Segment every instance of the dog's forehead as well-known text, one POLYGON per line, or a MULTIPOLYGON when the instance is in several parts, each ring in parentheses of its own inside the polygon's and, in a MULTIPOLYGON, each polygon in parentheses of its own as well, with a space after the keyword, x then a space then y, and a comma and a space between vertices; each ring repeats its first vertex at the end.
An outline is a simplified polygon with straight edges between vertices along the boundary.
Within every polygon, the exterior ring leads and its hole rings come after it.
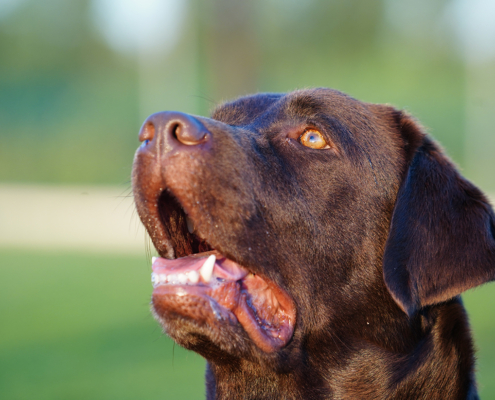
POLYGON ((224 103, 216 108, 212 113, 211 117, 214 119, 230 125, 241 125, 248 124, 271 108, 275 107, 280 103, 278 102, 287 95, 280 93, 261 93, 253 95, 238 98, 236 100, 224 103))
POLYGON ((288 93, 263 93, 242 97, 230 102, 227 102, 217 107, 212 114, 212 118, 230 125, 242 125, 249 124, 261 116, 269 114, 273 116, 283 115, 288 116, 311 117, 320 113, 328 114, 345 119, 349 115, 368 113, 369 111, 363 103, 343 93, 336 90, 324 88, 317 89, 312 89, 300 90, 288 93))

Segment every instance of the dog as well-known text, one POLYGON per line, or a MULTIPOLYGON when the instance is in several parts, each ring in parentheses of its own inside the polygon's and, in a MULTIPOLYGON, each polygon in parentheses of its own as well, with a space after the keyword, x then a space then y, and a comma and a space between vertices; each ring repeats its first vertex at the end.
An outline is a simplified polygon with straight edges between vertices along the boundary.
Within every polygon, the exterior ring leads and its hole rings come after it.
POLYGON ((144 123, 139 134, 141 144, 135 155, 132 176, 133 191, 138 214, 160 256, 152 260, 152 311, 168 335, 180 345, 206 358, 206 399, 478 399, 474 373, 474 353, 468 320, 460 296, 463 291, 495 279, 495 215, 482 191, 462 177, 438 145, 411 116, 390 106, 365 103, 333 89, 317 88, 282 94, 256 94, 219 105, 208 119, 172 111, 153 114, 144 123))

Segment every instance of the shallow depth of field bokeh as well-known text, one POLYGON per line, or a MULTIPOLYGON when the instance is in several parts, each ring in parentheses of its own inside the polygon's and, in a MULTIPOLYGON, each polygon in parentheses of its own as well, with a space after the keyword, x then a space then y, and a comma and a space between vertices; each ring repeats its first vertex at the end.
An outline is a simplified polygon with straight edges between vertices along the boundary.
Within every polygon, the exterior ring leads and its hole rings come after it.
MULTIPOLYGON (((203 359, 182 349, 163 335, 149 313, 151 248, 133 210, 130 194, 130 171, 140 125, 148 114, 166 109, 204 115, 223 100, 258 91, 283 92, 299 88, 326 86, 341 90, 361 100, 391 104, 413 113, 442 145, 467 176, 489 194, 495 194, 495 130, 492 123, 495 106, 495 2, 491 0, 251 0, 0 0, 0 398, 12 399, 203 399, 203 359)), ((478 379, 482 399, 495 399, 495 284, 489 284, 464 294, 479 352, 478 379)))

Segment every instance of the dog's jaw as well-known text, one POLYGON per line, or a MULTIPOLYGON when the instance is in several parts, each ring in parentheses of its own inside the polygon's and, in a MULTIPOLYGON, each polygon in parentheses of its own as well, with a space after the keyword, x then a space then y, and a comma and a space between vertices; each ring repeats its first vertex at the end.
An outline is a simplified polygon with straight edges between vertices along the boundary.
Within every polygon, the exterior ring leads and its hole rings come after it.
MULTIPOLYGON (((285 346, 292 337, 295 321, 295 307, 289 295, 282 289, 268 280, 252 273, 233 261, 227 259, 216 251, 204 252, 174 260, 154 258, 152 278, 154 286, 152 301, 154 313, 172 338, 182 342, 185 332, 176 332, 167 321, 179 318, 189 320, 192 324, 210 331, 212 336, 220 347, 224 339, 221 332, 227 327, 239 325, 247 334, 250 340, 263 352, 272 353, 285 346)), ((189 334, 194 335, 194 330, 189 334)))

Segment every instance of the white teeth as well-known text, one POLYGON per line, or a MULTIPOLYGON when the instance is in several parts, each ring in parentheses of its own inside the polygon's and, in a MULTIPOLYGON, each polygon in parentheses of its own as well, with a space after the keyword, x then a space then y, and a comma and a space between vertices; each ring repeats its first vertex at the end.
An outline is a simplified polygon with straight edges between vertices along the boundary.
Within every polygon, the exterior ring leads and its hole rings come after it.
POLYGON ((194 284, 196 284, 199 280, 199 276, 198 272, 194 271, 189 271, 191 272, 186 273, 186 275, 188 279, 188 281, 194 284))
POLYGON ((179 283, 179 284, 184 285, 187 281, 188 280, 186 274, 181 273, 177 275, 177 279, 179 283))
POLYGON ((207 283, 211 280, 216 260, 215 255, 210 255, 206 260, 199 271, 194 270, 181 273, 173 274, 169 274, 153 272, 151 275, 151 280, 154 287, 161 285, 167 284, 172 285, 184 285, 189 284, 196 285, 201 277, 204 282, 207 283))
POLYGON ((152 264, 151 262, 152 266, 155 262, 157 258, 158 257, 152 257, 152 264))
POLYGON ((209 282, 211 278, 213 271, 216 259, 215 255, 211 254, 204 263, 200 270, 200 274, 203 279, 205 282, 209 282))
POLYGON ((193 233, 195 229, 193 221, 187 216, 186 215, 186 220, 187 226, 189 233, 193 233))

